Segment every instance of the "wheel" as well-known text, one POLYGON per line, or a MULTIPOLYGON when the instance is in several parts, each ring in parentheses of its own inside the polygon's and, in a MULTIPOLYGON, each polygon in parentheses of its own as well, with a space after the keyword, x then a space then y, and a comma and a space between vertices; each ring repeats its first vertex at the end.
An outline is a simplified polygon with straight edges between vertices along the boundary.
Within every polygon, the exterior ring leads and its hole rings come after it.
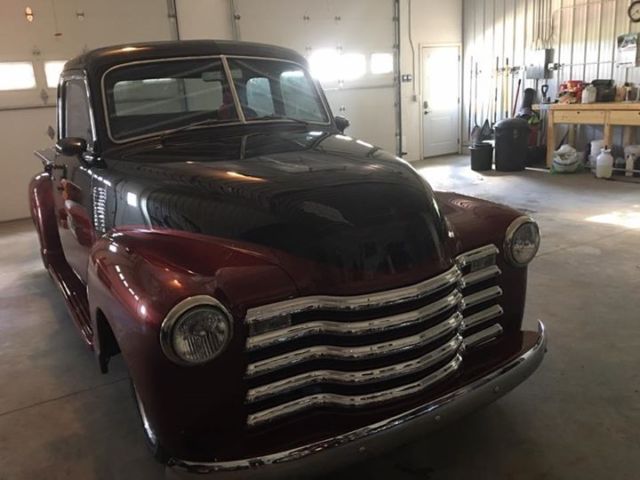
POLYGON ((147 444, 155 460, 165 465, 169 460, 169 456, 166 451, 158 441, 157 437, 147 417, 145 409, 141 399, 133 382, 133 380, 130 380, 131 390, 141 420, 141 424, 144 432, 147 444))

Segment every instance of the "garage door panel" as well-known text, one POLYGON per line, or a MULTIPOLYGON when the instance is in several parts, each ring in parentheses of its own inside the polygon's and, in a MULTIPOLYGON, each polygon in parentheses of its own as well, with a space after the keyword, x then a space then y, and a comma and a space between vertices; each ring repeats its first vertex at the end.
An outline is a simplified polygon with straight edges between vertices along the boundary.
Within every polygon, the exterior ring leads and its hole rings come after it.
POLYGON ((324 49, 336 49, 336 54, 360 54, 364 58, 365 68, 356 75, 340 69, 349 69, 349 61, 344 61, 346 67, 327 66, 337 71, 321 79, 334 115, 342 114, 351 120, 352 126, 347 133, 395 152, 396 136, 395 93, 393 73, 371 74, 371 55, 375 53, 386 53, 393 55, 394 35, 393 2, 389 0, 373 2, 366 0, 321 1, 307 0, 292 2, 285 0, 235 0, 240 18, 239 27, 242 40, 276 44, 294 49, 309 59, 316 51, 324 49))
POLYGON ((327 91, 327 98, 335 115, 345 116, 352 123, 346 133, 350 136, 363 140, 392 152, 395 148, 395 116, 393 112, 389 113, 388 105, 393 104, 395 96, 392 89, 362 88, 364 89, 355 89, 333 90, 327 91))

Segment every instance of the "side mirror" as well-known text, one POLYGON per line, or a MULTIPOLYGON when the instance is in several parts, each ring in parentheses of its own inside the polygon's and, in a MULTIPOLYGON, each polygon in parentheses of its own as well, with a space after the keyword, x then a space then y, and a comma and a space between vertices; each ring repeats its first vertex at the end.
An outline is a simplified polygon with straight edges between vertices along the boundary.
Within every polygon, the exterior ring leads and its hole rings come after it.
POLYGON ((349 120, 344 117, 340 116, 335 116, 334 120, 336 126, 341 133, 344 134, 345 130, 350 126, 350 124, 349 120))
POLYGON ((83 154, 87 149, 87 144, 86 140, 78 137, 66 137, 59 140, 56 145, 56 150, 60 153, 66 156, 79 156, 83 154))

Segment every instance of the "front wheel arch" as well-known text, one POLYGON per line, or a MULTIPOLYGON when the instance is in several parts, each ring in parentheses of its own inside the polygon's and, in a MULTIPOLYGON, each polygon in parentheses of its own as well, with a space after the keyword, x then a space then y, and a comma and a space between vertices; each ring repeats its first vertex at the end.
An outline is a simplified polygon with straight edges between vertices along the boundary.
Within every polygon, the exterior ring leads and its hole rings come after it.
POLYGON ((111 358, 121 353, 120 347, 113 331, 108 321, 106 316, 100 308, 96 309, 95 331, 95 350, 100 368, 102 373, 108 373, 108 365, 111 358))

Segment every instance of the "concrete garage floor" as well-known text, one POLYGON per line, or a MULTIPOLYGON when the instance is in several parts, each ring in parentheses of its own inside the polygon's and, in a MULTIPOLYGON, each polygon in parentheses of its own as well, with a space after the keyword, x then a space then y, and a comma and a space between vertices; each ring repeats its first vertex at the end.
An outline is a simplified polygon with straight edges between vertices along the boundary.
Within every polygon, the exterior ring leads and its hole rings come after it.
MULTIPOLYGON (((535 171, 510 174, 491 173, 483 175, 469 171, 467 157, 450 157, 414 164, 436 189, 447 189, 509 204, 531 213, 539 221, 544 236, 541 252, 530 268, 526 327, 534 329, 537 317, 546 322, 550 339, 549 352, 540 370, 523 385, 487 408, 399 450, 330 476, 334 479, 582 479, 638 479, 640 467, 640 185, 596 180, 589 175, 557 176, 535 171)), ((63 300, 41 265, 34 232, 29 221, 0 224, 0 480, 35 479, 162 479, 163 471, 147 453, 122 361, 116 361, 109 376, 99 374, 91 353, 84 348, 66 311, 63 300)))

